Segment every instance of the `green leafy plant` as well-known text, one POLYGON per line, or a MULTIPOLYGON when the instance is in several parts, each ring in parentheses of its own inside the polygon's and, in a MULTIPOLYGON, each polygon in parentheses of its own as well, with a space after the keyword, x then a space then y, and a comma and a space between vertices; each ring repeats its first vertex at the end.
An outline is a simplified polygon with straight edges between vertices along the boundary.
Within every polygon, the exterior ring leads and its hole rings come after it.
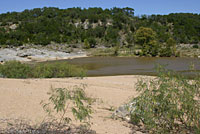
POLYGON ((6 64, 0 65, 0 73, 3 77, 12 78, 54 78, 73 77, 80 77, 82 78, 86 76, 86 71, 82 68, 78 67, 74 65, 71 65, 65 62, 63 63, 39 63, 35 65, 31 65, 23 63, 16 61, 10 61, 6 62, 4 63, 6 64))
POLYGON ((10 62, 6 62, 2 65, 0 65, 0 74, 4 76, 4 77, 13 78, 26 78, 30 77, 31 67, 29 65, 16 61, 8 61, 10 62))
POLYGON ((159 65, 158 70, 158 77, 151 79, 145 80, 140 80, 137 84, 137 89, 140 93, 140 95, 131 101, 132 106, 131 107, 131 122, 135 124, 141 123, 145 125, 146 129, 153 133, 185 133, 189 131, 191 133, 200 133, 200 103, 199 99, 200 95, 200 79, 198 78, 191 80, 187 79, 181 75, 167 70, 159 65))
POLYGON ((136 31, 134 36, 135 42, 136 43, 141 46, 142 54, 147 56, 149 55, 154 56, 158 55, 158 44, 156 38, 156 32, 154 31, 150 28, 145 27, 141 27, 136 31))
POLYGON ((84 123, 89 124, 89 119, 91 118, 92 108, 91 110, 91 105, 92 99, 88 97, 87 96, 84 90, 85 89, 85 85, 81 85, 83 86, 75 86, 71 88, 51 88, 50 92, 48 92, 49 97, 48 102, 49 103, 45 103, 43 100, 41 103, 43 107, 43 108, 47 113, 53 117, 55 117, 56 114, 56 119, 59 119, 59 122, 63 124, 64 123, 68 123, 72 120, 71 119, 70 117, 67 117, 67 113, 70 112, 72 112, 76 120, 77 120, 84 123))
POLYGON ((176 42, 173 38, 169 38, 166 42, 167 43, 163 45, 160 51, 160 56, 163 57, 177 56, 176 53, 176 42))
POLYGON ((83 48, 88 49, 90 48, 90 45, 87 39, 84 40, 84 44, 83 48))
POLYGON ((116 56, 120 55, 119 54, 119 49, 120 47, 118 45, 114 47, 114 51, 113 55, 116 56))
POLYGON ((58 63, 49 63, 37 64, 34 68, 33 66, 33 70, 32 77, 35 78, 55 78, 72 77, 79 77, 84 78, 82 77, 86 76, 86 71, 82 68, 80 68, 74 65, 71 65, 67 63, 63 62, 64 63, 60 63, 56 62, 58 63))
POLYGON ((200 46, 196 44, 191 47, 198 49, 199 47, 200 46))

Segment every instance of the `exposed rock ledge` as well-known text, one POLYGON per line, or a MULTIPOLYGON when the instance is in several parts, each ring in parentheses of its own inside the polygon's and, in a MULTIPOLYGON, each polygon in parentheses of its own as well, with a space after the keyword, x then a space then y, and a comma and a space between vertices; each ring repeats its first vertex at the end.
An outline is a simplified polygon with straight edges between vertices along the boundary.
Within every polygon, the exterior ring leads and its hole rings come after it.
POLYGON ((68 59, 82 57, 86 57, 86 53, 82 51, 72 53, 68 53, 59 51, 43 49, 30 48, 26 49, 12 48, 6 48, 4 49, 0 49, 0 61, 1 63, 7 61, 11 60, 24 61, 22 62, 31 61, 42 61, 55 60, 68 59))

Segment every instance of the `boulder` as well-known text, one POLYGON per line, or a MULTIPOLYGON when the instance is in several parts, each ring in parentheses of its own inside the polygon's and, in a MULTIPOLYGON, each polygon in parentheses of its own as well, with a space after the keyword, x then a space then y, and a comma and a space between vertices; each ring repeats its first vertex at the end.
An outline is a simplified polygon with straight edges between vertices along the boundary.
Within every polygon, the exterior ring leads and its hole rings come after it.
POLYGON ((133 113, 136 108, 137 107, 133 104, 137 103, 133 101, 133 102, 126 104, 125 104, 121 106, 117 109, 116 109, 112 115, 112 118, 116 119, 121 118, 121 119, 126 121, 129 122, 130 122, 131 116, 130 118, 132 111, 133 113))

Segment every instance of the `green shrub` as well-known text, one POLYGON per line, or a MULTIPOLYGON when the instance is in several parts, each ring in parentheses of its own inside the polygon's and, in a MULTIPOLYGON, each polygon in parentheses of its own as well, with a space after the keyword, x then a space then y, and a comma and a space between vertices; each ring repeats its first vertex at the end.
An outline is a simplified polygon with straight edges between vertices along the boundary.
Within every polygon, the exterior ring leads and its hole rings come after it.
POLYGON ((17 61, 9 61, 4 64, 0 66, 0 73, 3 77, 12 78, 54 78, 73 77, 80 77, 82 78, 86 76, 86 72, 85 70, 74 65, 71 65, 67 63, 39 63, 35 65, 31 65, 33 66, 23 63, 21 63, 17 61))
POLYGON ((173 72, 166 70, 162 67, 159 67, 158 70, 159 72, 158 77, 147 81, 142 80, 137 83, 137 91, 140 91, 140 95, 131 101, 132 106, 131 109, 132 110, 131 115, 131 122, 135 124, 143 123, 145 127, 153 133, 185 133, 189 131, 191 133, 200 133, 200 104, 199 100, 200 94, 200 79, 189 80, 178 74, 174 74, 173 72))
POLYGON ((119 54, 119 46, 115 46, 114 49, 113 56, 118 56, 119 54))
POLYGON ((0 78, 3 78, 4 77, 2 73, 1 72, 3 65, 0 64, 0 78))
POLYGON ((95 48, 95 47, 97 43, 95 39, 93 38, 88 38, 88 41, 90 48, 95 48))
POLYGON ((113 51, 115 51, 114 48, 114 47, 110 48, 101 48, 91 49, 90 51, 90 55, 88 56, 113 56, 115 52, 113 51))
POLYGON ((4 77, 11 78, 26 78, 30 77, 31 67, 29 65, 22 63, 21 63, 17 61, 7 61, 9 62, 5 62, 2 66, 1 64, 0 71, 0 75, 1 73, 4 77))
POLYGON ((160 56, 163 57, 167 57, 176 56, 176 42, 173 38, 169 38, 166 42, 166 44, 163 44, 161 47, 160 51, 158 52, 160 52, 160 56))
POLYGON ((196 44, 192 46, 194 47, 192 48, 197 48, 198 50, 199 46, 196 44))
POLYGON ((84 40, 84 44, 83 48, 85 49, 89 49, 90 47, 90 45, 87 39, 84 40))
POLYGON ((75 65, 71 65, 67 63, 47 63, 45 64, 39 64, 34 67, 33 72, 34 72, 33 75, 34 78, 54 78, 71 77, 82 77, 86 76, 86 73, 84 69, 76 67, 75 65))
POLYGON ((69 123, 71 120, 71 118, 67 117, 66 114, 70 111, 72 112, 76 120, 78 120, 81 122, 86 123, 88 124, 91 116, 90 116, 92 112, 91 105, 92 99, 88 97, 87 96, 84 91, 85 87, 84 85, 80 86, 74 86, 72 89, 68 88, 51 88, 51 91, 48 93, 49 97, 48 101, 46 104, 43 100, 41 103, 43 107, 44 110, 52 117, 54 117, 55 113, 59 114, 61 116, 56 116, 55 119, 59 120, 60 123, 69 123))

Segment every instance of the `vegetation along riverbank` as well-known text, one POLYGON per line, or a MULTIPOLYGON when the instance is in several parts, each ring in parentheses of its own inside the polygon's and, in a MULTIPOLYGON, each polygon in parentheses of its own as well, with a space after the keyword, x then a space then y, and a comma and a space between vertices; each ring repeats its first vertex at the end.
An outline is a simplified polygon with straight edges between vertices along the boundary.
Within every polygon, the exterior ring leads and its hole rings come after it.
POLYGON ((0 48, 24 46, 33 44, 36 46, 49 46, 55 50, 63 50, 67 53, 73 52, 75 50, 79 49, 88 51, 88 55, 97 56, 115 55, 116 56, 158 56, 162 57, 179 56, 199 57, 200 25, 200 14, 184 13, 172 13, 168 15, 150 15, 134 16, 134 9, 130 8, 113 8, 109 9, 95 8, 84 9, 78 8, 60 9, 52 7, 49 8, 46 7, 42 8, 37 8, 30 10, 25 10, 22 12, 12 12, 0 14, 0 48))
POLYGON ((151 133, 187 133, 196 134, 200 133, 200 78, 199 80, 200 56, 200 14, 186 13, 173 13, 166 15, 147 15, 135 16, 133 8, 119 8, 115 7, 110 9, 94 8, 74 8, 62 9, 51 7, 45 7, 43 8, 37 8, 20 12, 11 12, 0 14, 0 63, 0 109, 0 133, 68 133, 73 134, 77 133, 88 134, 123 134, 134 133, 138 134, 151 133), (158 71, 156 73, 152 63, 169 64, 169 68, 157 67, 158 71), (69 62, 64 61, 48 61, 49 60, 58 60, 76 58, 78 57, 88 57, 86 58, 74 59, 69 62), (150 74, 155 76, 140 76, 141 71, 144 75, 150 74), (95 77, 85 77, 88 68, 88 74, 95 77), (196 57, 194 58, 176 58, 174 57, 196 57), (184 76, 192 75, 192 80, 184 76), (185 66, 193 62, 190 68, 185 66), (96 56, 111 56, 109 57, 94 57, 96 56), (119 76, 104 76, 106 75, 121 75, 119 76), (175 72, 167 70, 172 68, 175 72), (196 64, 198 71, 194 68, 196 64), (42 63, 37 61, 47 61, 42 63))
POLYGON ((8 61, 1 65, 0 63, 0 77, 11 78, 54 78, 73 77, 79 77, 84 78, 82 77, 86 76, 86 70, 83 69, 83 68, 75 66, 76 65, 71 65, 65 62, 66 63, 38 63, 33 65, 33 64, 22 63, 18 61, 8 61))

